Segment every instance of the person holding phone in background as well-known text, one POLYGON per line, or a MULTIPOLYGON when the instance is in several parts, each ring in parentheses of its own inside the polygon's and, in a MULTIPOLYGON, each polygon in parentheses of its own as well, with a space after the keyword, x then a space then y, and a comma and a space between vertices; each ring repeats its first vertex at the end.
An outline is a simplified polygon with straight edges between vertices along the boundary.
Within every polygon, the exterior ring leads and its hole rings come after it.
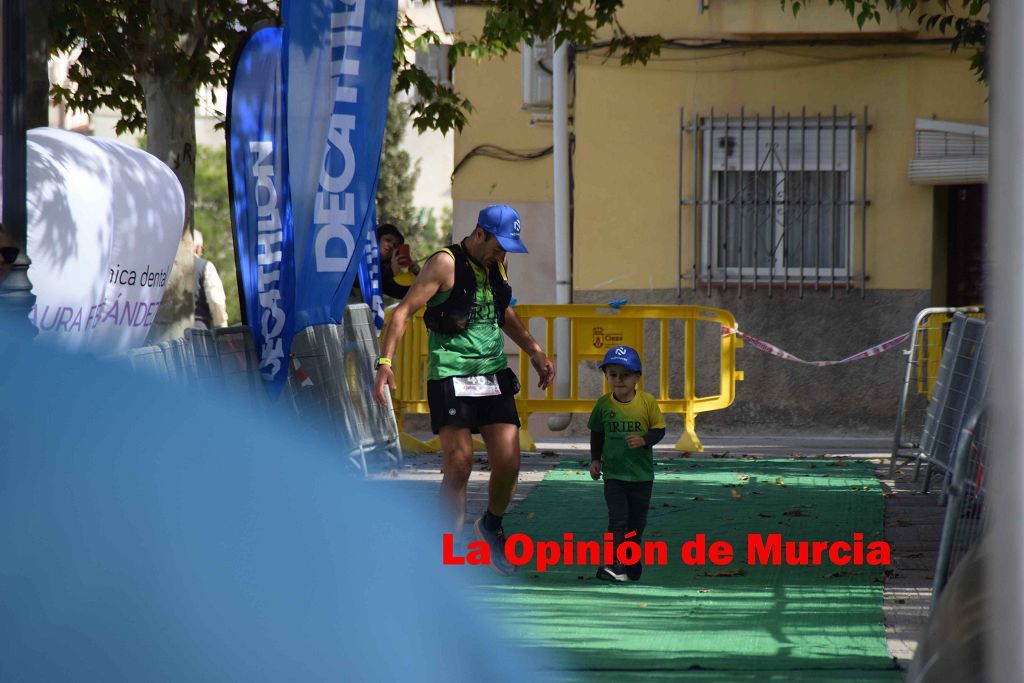
POLYGON ((378 245, 381 268, 381 289, 384 295, 397 299, 402 299, 409 290, 411 280, 420 272, 420 267, 410 256, 409 245, 405 244, 405 237, 394 224, 384 223, 377 226, 378 245))

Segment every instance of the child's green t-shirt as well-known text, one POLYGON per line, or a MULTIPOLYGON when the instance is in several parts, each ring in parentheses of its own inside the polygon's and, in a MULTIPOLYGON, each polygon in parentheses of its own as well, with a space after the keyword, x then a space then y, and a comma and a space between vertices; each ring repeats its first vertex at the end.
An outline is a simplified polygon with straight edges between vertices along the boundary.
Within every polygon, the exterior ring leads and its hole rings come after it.
POLYGON ((588 428, 592 431, 605 433, 602 455, 602 469, 604 478, 631 481, 654 481, 653 449, 648 447, 630 448, 626 442, 626 437, 633 435, 642 436, 652 429, 665 428, 665 422, 654 397, 645 391, 637 391, 632 400, 627 403, 619 402, 610 392, 598 399, 588 421, 588 428))

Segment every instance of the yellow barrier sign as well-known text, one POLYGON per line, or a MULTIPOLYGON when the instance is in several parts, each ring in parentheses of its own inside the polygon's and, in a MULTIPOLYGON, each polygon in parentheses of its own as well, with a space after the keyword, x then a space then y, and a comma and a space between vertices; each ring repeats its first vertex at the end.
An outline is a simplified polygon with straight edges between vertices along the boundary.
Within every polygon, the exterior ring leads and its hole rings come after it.
POLYGON ((601 360, 609 349, 619 345, 626 345, 641 350, 643 345, 643 320, 633 320, 617 319, 610 317, 599 319, 581 319, 572 321, 574 336, 576 343, 576 356, 582 360, 601 360))

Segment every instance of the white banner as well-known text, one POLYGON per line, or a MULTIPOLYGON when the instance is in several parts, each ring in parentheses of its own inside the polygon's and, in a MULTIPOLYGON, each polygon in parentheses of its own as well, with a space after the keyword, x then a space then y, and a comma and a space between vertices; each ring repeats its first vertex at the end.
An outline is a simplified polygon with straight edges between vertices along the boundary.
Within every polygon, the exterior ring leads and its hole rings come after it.
POLYGON ((37 300, 30 317, 41 338, 52 341, 67 349, 101 354, 120 352, 143 344, 158 309, 184 225, 184 197, 179 181, 169 168, 149 153, 115 141, 92 138, 59 129, 41 128, 27 132, 27 190, 29 275, 37 300))

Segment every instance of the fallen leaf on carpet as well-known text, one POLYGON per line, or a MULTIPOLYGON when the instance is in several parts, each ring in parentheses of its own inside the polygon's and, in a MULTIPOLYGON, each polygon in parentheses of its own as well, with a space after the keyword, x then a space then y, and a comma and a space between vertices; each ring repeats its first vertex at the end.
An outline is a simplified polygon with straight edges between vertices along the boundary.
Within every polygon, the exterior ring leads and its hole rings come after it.
POLYGON ((700 575, 711 577, 729 577, 742 576, 746 574, 745 570, 741 569, 736 569, 738 570, 728 571, 704 572, 700 575))

